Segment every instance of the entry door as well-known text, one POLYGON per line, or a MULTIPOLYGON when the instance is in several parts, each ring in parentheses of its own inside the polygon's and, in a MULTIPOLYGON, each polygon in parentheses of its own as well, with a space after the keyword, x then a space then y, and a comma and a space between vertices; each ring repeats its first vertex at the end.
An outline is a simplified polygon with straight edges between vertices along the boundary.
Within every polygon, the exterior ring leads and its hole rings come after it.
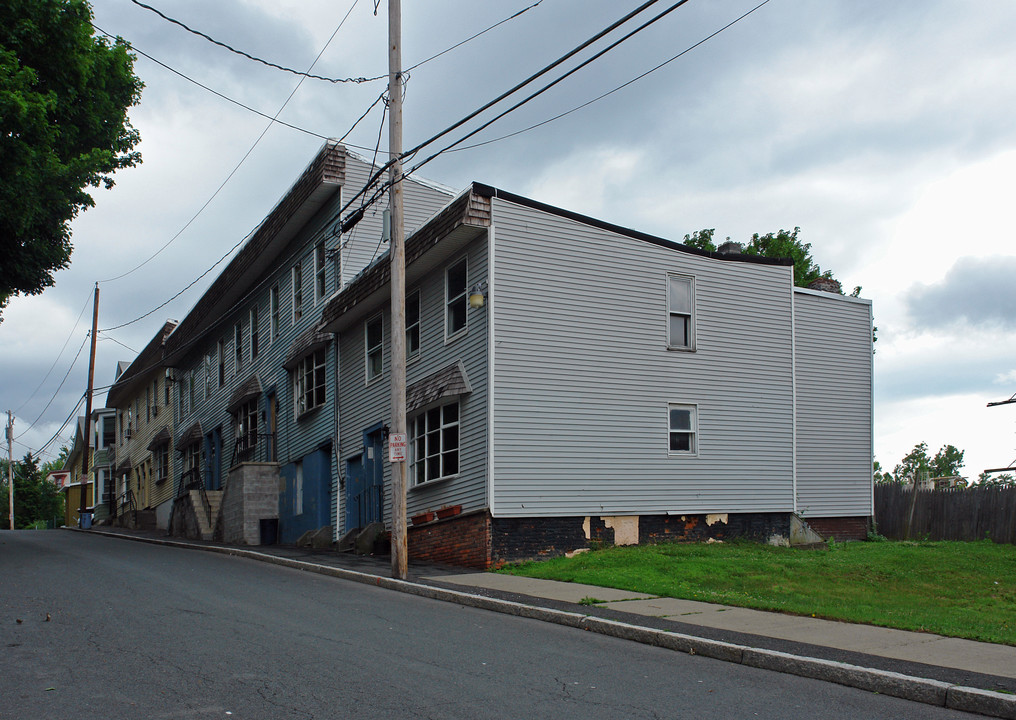
POLYGON ((363 517, 362 503, 364 490, 366 485, 366 477, 364 473, 363 455, 361 454, 347 460, 346 477, 346 495, 345 499, 346 515, 346 532, 362 526, 361 521, 363 517))
POLYGON ((364 450, 362 454, 347 460, 346 502, 347 514, 347 530, 356 527, 364 527, 371 522, 383 522, 383 477, 384 467, 382 430, 378 428, 364 433, 364 450))
POLYGON ((205 467, 204 471, 205 485, 208 490, 217 490, 221 489, 221 467, 222 435, 221 426, 206 435, 205 440, 205 467))

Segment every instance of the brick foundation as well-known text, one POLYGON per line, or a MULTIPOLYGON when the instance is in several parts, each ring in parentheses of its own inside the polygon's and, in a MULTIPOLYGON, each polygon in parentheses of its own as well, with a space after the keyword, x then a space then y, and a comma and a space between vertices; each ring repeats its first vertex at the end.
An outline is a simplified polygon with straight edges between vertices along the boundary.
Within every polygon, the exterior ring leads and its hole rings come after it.
POLYGON ((470 514, 459 515, 447 520, 440 520, 418 527, 409 527, 408 532, 408 550, 410 559, 481 569, 490 568, 490 517, 485 511, 470 514))
POLYGON ((831 536, 838 541, 843 540, 866 540, 869 529, 869 517, 855 517, 803 518, 815 532, 828 540, 831 536))
POLYGON ((738 514, 641 516, 639 528, 639 543, 651 543, 665 541, 694 541, 742 539, 758 542, 766 542, 774 536, 790 538, 790 513, 745 513, 738 514))

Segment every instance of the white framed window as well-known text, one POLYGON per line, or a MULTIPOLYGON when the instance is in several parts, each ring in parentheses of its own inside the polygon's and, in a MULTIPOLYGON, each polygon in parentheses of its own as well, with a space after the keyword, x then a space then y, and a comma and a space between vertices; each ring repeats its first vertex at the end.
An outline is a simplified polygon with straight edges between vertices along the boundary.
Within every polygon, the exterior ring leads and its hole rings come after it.
POLYGON ((205 358, 204 381, 204 397, 207 401, 211 396, 213 384, 213 357, 210 352, 205 358))
POLYGON ((365 375, 368 382, 381 375, 383 370, 383 317, 379 315, 365 322, 364 336, 365 340, 365 375))
POLYGON ((326 257, 325 244, 323 242, 316 244, 314 257, 315 259, 315 305, 326 297, 326 257))
POLYGON ((691 277, 675 275, 668 275, 668 347, 674 349, 694 349, 694 281, 691 277))
POLYGON ((196 374, 197 376, 197 370, 192 370, 188 375, 188 385, 189 407, 189 411, 193 412, 196 407, 197 392, 196 389, 198 384, 196 374))
POLYGON ((431 408, 408 419, 409 442, 411 453, 410 462, 411 476, 410 481, 413 486, 442 479, 458 474, 459 468, 460 407, 458 400, 437 407, 431 408))
POLYGON ((155 482, 158 484, 165 482, 169 476, 169 448, 168 444, 162 444, 153 451, 153 455, 155 459, 155 469, 156 477, 155 482))
POLYGON ((405 308, 406 340, 405 345, 407 357, 412 357, 418 355, 420 351, 420 338, 421 298, 420 291, 417 290, 407 294, 405 308))
POLYGON ((698 450, 697 433, 697 406, 690 404, 679 404, 673 403, 668 405, 669 419, 669 453, 673 455, 697 455, 698 450))
POLYGON ((222 387, 224 385, 225 377, 225 341, 221 339, 217 342, 218 387, 222 387))
POLYGON ((303 358, 294 369, 294 394, 295 414, 297 418, 325 403, 326 385, 326 350, 322 348, 303 358))
POLYGON ((234 374, 238 375, 242 369, 243 363, 243 328, 241 322, 237 322, 234 327, 234 374))
POLYGON ((292 269, 292 290, 293 312, 293 318, 294 324, 302 318, 303 299, 303 282, 302 263, 298 262, 292 269))
POLYGON ((250 359, 252 364, 257 357, 259 352, 259 318, 258 307, 255 303, 251 308, 249 312, 250 334, 250 359))
POLYGON ((274 341, 278 337, 280 329, 280 316, 279 293, 279 287, 277 283, 270 289, 269 304, 270 327, 269 330, 269 342, 274 341))
POLYGON ((468 294, 467 289, 467 258, 463 258, 445 269, 446 338, 449 338, 465 330, 467 325, 468 294))

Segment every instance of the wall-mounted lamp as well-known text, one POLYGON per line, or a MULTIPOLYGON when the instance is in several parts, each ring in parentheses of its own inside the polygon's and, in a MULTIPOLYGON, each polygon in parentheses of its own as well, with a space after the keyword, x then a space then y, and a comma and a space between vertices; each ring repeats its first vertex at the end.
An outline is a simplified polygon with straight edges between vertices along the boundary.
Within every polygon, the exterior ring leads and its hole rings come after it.
POLYGON ((483 307, 485 303, 485 296, 487 289, 487 281, 482 281, 477 283, 470 289, 468 301, 470 308, 474 309, 478 309, 483 307))

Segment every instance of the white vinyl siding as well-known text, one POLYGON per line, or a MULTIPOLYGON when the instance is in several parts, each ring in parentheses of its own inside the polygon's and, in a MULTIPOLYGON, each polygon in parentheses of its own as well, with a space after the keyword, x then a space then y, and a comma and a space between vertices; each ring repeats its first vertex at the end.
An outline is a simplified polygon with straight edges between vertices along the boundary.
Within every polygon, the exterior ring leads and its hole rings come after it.
POLYGON ((871 307, 868 301, 801 289, 794 292, 795 312, 795 351, 797 466, 797 511, 804 517, 856 517, 872 515, 872 440, 871 307))
POLYGON ((496 235, 489 307, 493 315, 492 456, 492 513, 498 517, 793 511, 792 269, 788 266, 721 260, 684 252, 494 198, 493 207, 496 235), (696 352, 668 351, 668 276, 694 278, 696 352), (697 455, 678 458, 669 453, 669 428, 664 409, 668 400, 697 407, 697 455), (551 291, 568 305, 549 301, 551 291))

